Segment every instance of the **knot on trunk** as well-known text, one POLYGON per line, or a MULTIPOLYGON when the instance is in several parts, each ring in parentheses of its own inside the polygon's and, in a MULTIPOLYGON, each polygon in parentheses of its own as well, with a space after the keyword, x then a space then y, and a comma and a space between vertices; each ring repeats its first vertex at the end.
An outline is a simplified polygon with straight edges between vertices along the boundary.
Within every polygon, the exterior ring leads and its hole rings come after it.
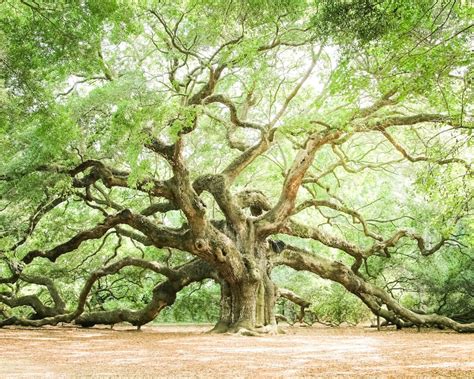
POLYGON ((175 302, 176 298, 177 287, 176 289, 171 282, 163 282, 155 288, 153 292, 155 293, 157 298, 159 299, 162 304, 160 305, 166 305, 170 306, 171 305, 175 302))
POLYGON ((195 240, 194 246, 199 252, 203 252, 209 250, 209 246, 208 242, 204 239, 203 238, 199 238, 195 240))
POLYGON ((215 252, 217 260, 218 261, 222 263, 226 261, 227 252, 224 250, 220 248, 217 248, 215 252))
POLYGON ((261 278, 261 272, 259 268, 257 266, 255 262, 245 257, 243 259, 245 267, 246 267, 249 278, 252 281, 259 281, 261 278))
POLYGON ((121 211, 118 214, 118 216, 122 219, 127 219, 131 217, 132 216, 132 212, 128 209, 125 209, 121 211))
POLYGON ((263 192, 256 190, 246 190, 241 192, 237 195, 237 199, 238 203, 241 208, 250 208, 251 213, 253 216, 257 216, 262 215, 263 211, 267 211, 271 209, 271 205, 269 201, 263 192))

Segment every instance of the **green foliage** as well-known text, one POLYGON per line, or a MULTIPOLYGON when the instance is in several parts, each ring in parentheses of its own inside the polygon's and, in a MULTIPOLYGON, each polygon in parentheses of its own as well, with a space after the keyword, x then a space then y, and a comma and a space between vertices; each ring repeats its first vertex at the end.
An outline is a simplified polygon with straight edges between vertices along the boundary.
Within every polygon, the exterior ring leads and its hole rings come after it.
POLYGON ((155 322, 169 322, 174 323, 178 322, 207 323, 214 323, 218 320, 219 314, 219 310, 220 288, 215 283, 209 282, 205 282, 202 284, 194 284, 187 287, 179 293, 175 302, 172 307, 164 309, 155 320, 155 322))
MULTIPOLYGON (((339 325, 345 323, 355 325, 367 321, 370 316, 370 312, 364 304, 356 297, 339 284, 316 278, 312 274, 301 272, 294 272, 286 268, 277 268, 273 271, 272 276, 278 286, 289 289, 296 293, 304 299, 310 302, 309 312, 306 316, 307 322, 312 322, 317 321, 329 325, 339 325)), ((299 307, 295 305, 287 300, 280 299, 278 303, 277 312, 293 319, 297 319, 300 311, 299 307)))
MULTIPOLYGON (((389 250, 390 258, 381 253, 370 257, 360 269, 360 275, 386 288, 406 306, 449 315, 463 314, 472 309, 474 222, 471 215, 473 184, 464 164, 436 164, 455 155, 472 163, 472 106, 474 98, 470 31, 474 9, 464 2, 420 0, 346 0, 328 1, 282 0, 249 1, 207 0, 129 2, 116 0, 36 1, 6 0, 0 3, 0 242, 0 278, 12 273, 6 261, 19 261, 28 251, 49 249, 102 222, 105 216, 126 207, 137 213, 158 200, 146 193, 153 181, 170 179, 172 167, 145 146, 152 135, 168 145, 183 137, 185 147, 184 156, 192 179, 202 174, 221 172, 241 152, 228 146, 229 134, 248 147, 257 143, 259 132, 250 128, 238 129, 229 120, 229 110, 220 104, 187 105, 186 101, 208 83, 210 69, 226 66, 213 92, 226 95, 237 105, 239 117, 265 125, 279 112, 321 46, 321 54, 314 70, 279 121, 272 146, 237 178, 231 194, 247 189, 260 189, 275 205, 292 161, 311 133, 336 130, 352 133, 346 142, 319 149, 297 202, 315 198, 335 202, 356 210, 368 221, 369 229, 387 239, 402 228, 423 236, 431 247, 442 237, 451 241, 435 255, 421 258, 415 242, 406 238, 389 250), (99 182, 88 188, 89 194, 103 201, 98 208, 84 202, 85 191, 74 186, 67 171, 92 158, 127 174, 127 188, 110 188, 99 182), (427 159, 409 163, 380 133, 359 133, 363 129, 395 116, 434 112, 456 120, 450 125, 436 123, 436 132, 423 124, 416 128, 394 127, 390 131, 407 152, 427 159), (33 216, 58 195, 69 199, 44 216, 29 236, 33 216), (395 89, 393 103, 361 118, 362 112, 395 89), (27 235, 26 242, 11 252, 10 248, 27 235), (243 111, 250 97, 253 106, 243 111), (178 36, 172 46, 169 36, 178 36)), ((142 246, 111 231, 100 240, 85 241, 74 253, 59 257, 57 264, 37 259, 25 271, 55 279, 69 305, 73 305, 88 274, 119 258, 134 256, 178 266, 190 260, 190 256, 178 251, 142 246)), ((309 274, 277 268, 273 275, 278 285, 289 288, 312 302, 312 309, 320 320, 333 324, 361 322, 367 318, 367 309, 354 296, 309 274)), ((150 300, 154 286, 164 278, 139 269, 129 269, 96 283, 87 306, 92 310, 124 308, 139 309, 150 300)), ((175 305, 160 314, 158 321, 187 322, 215 321, 218 312, 219 288, 207 282, 189 286, 179 293, 175 305)), ((339 211, 323 208, 302 210, 294 219, 344 238, 362 249, 370 249, 375 240, 364 234, 360 221, 339 211)), ((321 243, 280 236, 285 241, 351 266, 354 258, 321 243)), ((180 228, 186 219, 180 210, 149 218, 166 226, 180 228)), ((205 192, 201 197, 212 220, 224 217, 212 196, 205 192)), ((24 283, 17 289, 19 294, 38 293, 42 301, 51 302, 43 288, 24 283)), ((16 290, 11 285, 0 285, 0 292, 16 290)), ((18 314, 25 315, 32 310, 19 307, 18 314)), ((78 176, 82 179, 93 172, 90 168, 78 176)))
POLYGON ((313 292, 311 299, 312 304, 310 309, 317 317, 319 321, 334 325, 339 325, 345 323, 356 325, 362 322, 367 321, 371 314, 365 305, 356 297, 340 285, 336 283, 332 283, 313 292))

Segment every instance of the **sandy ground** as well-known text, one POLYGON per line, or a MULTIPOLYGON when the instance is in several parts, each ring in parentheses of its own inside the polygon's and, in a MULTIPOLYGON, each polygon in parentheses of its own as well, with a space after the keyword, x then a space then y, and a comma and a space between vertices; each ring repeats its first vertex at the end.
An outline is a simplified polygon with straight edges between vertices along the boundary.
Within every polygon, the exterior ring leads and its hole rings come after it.
POLYGON ((444 376, 465 378, 474 377, 474 336, 449 332, 405 330, 401 331, 357 328, 287 328, 287 334, 278 336, 250 337, 204 334, 209 326, 163 326, 144 327, 141 332, 125 327, 114 330, 96 328, 90 329, 62 328, 24 329, 0 329, 0 378, 73 377, 127 377, 260 378, 286 378, 323 376, 370 377, 435 377, 444 376))

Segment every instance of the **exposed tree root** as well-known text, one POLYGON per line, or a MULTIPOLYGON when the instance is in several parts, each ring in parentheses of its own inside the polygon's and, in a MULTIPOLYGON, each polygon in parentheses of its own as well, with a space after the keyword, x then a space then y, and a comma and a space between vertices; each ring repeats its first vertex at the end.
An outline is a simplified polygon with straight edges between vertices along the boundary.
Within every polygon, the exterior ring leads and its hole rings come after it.
POLYGON ((225 334, 231 335, 246 336, 259 337, 272 335, 276 335, 285 334, 284 330, 276 325, 267 325, 265 326, 252 328, 248 327, 242 327, 238 326, 229 328, 225 334))
POLYGON ((211 330, 207 331, 207 333, 212 334, 222 334, 227 333, 229 329, 229 325, 226 323, 222 322, 218 322, 211 330))

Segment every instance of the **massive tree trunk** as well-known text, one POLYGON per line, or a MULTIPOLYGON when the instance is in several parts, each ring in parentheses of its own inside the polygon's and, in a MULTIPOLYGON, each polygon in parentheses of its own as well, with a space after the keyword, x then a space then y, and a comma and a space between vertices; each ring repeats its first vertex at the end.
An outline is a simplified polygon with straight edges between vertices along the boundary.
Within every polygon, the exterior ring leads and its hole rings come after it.
POLYGON ((271 272, 271 264, 268 258, 267 242, 263 241, 257 243, 250 239, 251 233, 243 235, 245 239, 236 245, 247 246, 246 254, 239 253, 242 265, 237 275, 232 269, 233 275, 229 275, 227 268, 220 273, 221 298, 220 303, 220 318, 213 331, 218 332, 238 332, 244 329, 249 331, 265 327, 269 330, 276 326, 274 310, 276 291, 270 276, 271 272))
POLYGON ((252 330, 266 327, 270 328, 276 326, 274 311, 275 299, 275 293, 274 284, 266 273, 261 279, 257 280, 253 279, 237 283, 230 285, 226 283, 221 285, 221 290, 220 319, 214 330, 218 332, 231 331, 237 332, 242 329, 252 330))

